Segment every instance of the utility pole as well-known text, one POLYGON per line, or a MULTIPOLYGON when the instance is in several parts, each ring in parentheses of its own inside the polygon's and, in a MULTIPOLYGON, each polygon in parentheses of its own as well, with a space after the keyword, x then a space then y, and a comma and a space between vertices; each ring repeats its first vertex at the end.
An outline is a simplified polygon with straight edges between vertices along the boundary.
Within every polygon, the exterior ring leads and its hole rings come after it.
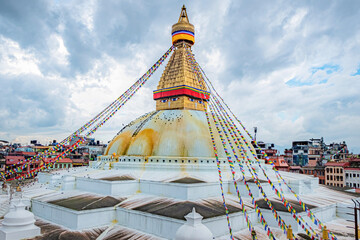
POLYGON ((254 127, 254 134, 255 132, 254 137, 255 142, 256 141, 257 127, 254 127))
POLYGON ((358 217, 358 213, 360 210, 360 204, 357 200, 353 200, 352 198, 352 202, 353 201, 355 206, 354 207, 354 214, 355 222, 354 220, 355 226, 355 240, 359 240, 359 228, 358 217), (359 207, 357 207, 357 204, 359 204, 359 207))

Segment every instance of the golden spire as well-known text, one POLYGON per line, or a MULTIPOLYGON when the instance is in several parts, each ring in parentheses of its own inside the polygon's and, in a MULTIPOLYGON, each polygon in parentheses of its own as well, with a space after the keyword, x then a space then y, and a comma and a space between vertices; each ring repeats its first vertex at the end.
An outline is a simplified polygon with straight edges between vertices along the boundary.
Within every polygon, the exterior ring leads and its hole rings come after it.
POLYGON ((173 43, 176 48, 168 62, 158 84, 157 90, 154 91, 154 100, 156 100, 156 110, 183 109, 189 109, 202 111, 206 111, 206 103, 209 96, 203 79, 194 71, 194 67, 190 58, 192 54, 190 48, 194 43, 194 26, 189 22, 185 6, 183 5, 178 22, 172 26, 172 39, 173 43))
POLYGON ((179 18, 178 23, 182 22, 189 23, 189 20, 187 14, 185 5, 183 5, 179 18))

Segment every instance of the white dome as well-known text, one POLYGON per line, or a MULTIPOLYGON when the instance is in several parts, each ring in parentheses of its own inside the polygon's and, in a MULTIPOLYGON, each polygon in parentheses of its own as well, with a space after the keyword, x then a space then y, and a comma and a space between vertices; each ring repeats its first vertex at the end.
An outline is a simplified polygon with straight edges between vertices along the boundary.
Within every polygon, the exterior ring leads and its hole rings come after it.
POLYGON ((192 212, 185 216, 187 222, 178 229, 176 233, 175 240, 209 240, 213 239, 213 235, 209 229, 204 225, 201 222, 201 221, 203 217, 195 211, 195 208, 193 208, 192 212))

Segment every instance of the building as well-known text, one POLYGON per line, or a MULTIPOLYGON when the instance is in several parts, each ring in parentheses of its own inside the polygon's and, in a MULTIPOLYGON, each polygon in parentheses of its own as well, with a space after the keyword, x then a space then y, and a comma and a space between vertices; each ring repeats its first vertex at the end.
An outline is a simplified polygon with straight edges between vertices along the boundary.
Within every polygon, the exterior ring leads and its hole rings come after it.
MULTIPOLYGON (((44 153, 52 148, 56 141, 54 140, 52 144, 48 146, 43 146, 36 141, 38 140, 32 140, 32 145, 22 146, 18 144, 11 146, 11 148, 7 148, 4 154, 5 154, 3 160, 0 157, 0 169, 7 170, 12 170, 17 169, 31 160, 31 164, 28 164, 26 168, 21 171, 24 175, 28 172, 37 168, 42 164, 40 160, 35 160, 34 157, 38 154, 44 153)), ((94 159, 100 154, 102 154, 106 146, 102 144, 94 139, 88 139, 85 144, 82 145, 77 149, 69 153, 66 158, 62 158, 55 163, 53 165, 50 169, 66 168, 75 167, 88 166, 90 159, 94 159)), ((47 164, 49 161, 53 162, 55 158, 65 150, 71 147, 69 145, 63 145, 62 148, 43 157, 43 162, 44 160, 47 164)))
POLYGON ((53 158, 46 158, 42 160, 46 163, 53 162, 53 166, 49 169, 67 169, 73 167, 73 160, 69 158, 63 158, 55 162, 53 158))
MULTIPOLYGON (((262 141, 258 141, 257 144, 256 150, 257 156, 260 159, 265 159, 263 152, 265 152, 267 156, 273 160, 275 156, 276 156, 278 151, 275 148, 275 144, 273 143, 266 143, 262 141)), ((253 146, 256 143, 252 141, 253 146)))
POLYGON ((289 166, 289 172, 294 173, 301 173, 301 167, 299 166, 289 166))
POLYGON ((273 162, 277 170, 288 172, 289 170, 289 166, 287 162, 284 158, 284 156, 275 156, 277 157, 273 159, 273 162))
POLYGON ((331 186, 342 187, 346 186, 345 179, 345 171, 344 169, 350 165, 349 162, 329 162, 325 164, 325 184, 331 186))
POLYGON ((349 168, 345 168, 345 179, 346 185, 347 187, 356 188, 360 189, 360 168, 355 168, 347 167, 349 168))
POLYGON ((328 161, 345 161, 349 153, 347 147, 347 145, 345 141, 341 142, 343 143, 331 143, 328 145, 326 145, 326 150, 324 153, 324 159, 326 159, 328 161))
POLYGON ((308 156, 309 152, 309 146, 311 142, 309 141, 294 141, 292 142, 293 160, 293 164, 296 165, 301 166, 305 166, 308 164, 309 160, 308 156))
POLYGON ((98 156, 100 156, 104 153, 106 146, 105 144, 100 143, 100 141, 96 141, 95 139, 91 138, 89 139, 88 139, 87 143, 82 145, 78 148, 78 151, 84 155, 87 155, 83 158, 90 160, 96 160, 98 156))
POLYGON ((292 149, 286 149, 285 148, 284 153, 283 157, 284 155, 284 159, 288 164, 289 165, 293 165, 293 155, 292 151, 293 153, 292 149))
POLYGON ((360 189, 360 159, 357 155, 357 157, 354 156, 353 158, 347 159, 349 163, 349 166, 345 168, 345 178, 346 186, 349 187, 357 189, 360 189))
POLYGON ((309 161, 308 164, 310 166, 316 166, 321 164, 322 158, 323 153, 325 145, 323 139, 324 138, 316 139, 312 138, 311 140, 310 138, 310 143, 309 147, 308 156, 309 161))
POLYGON ((313 176, 318 178, 319 180, 319 184, 325 184, 325 167, 323 166, 305 166, 301 168, 301 172, 304 174, 309 175, 313 175, 313 176))
POLYGON ((1 172, 5 171, 6 162, 5 158, 0 158, 0 172, 1 172))
MULTIPOLYGON (((5 156, 5 167, 6 171, 10 171, 10 172, 14 171, 20 167, 23 166, 26 160, 26 158, 22 155, 16 155, 15 154, 11 155, 5 156)), ((26 168, 21 170, 24 173, 28 172, 31 170, 38 167, 40 163, 39 161, 35 161, 30 164, 28 164, 26 168)), ((16 175, 14 174, 9 175, 11 176, 7 176, 10 178, 16 175)))

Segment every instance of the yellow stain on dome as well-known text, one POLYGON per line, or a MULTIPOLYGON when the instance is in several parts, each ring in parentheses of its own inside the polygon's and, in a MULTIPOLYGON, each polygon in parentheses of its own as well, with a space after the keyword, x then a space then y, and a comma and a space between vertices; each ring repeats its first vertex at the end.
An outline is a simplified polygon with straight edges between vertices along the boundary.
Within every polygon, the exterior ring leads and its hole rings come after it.
POLYGON ((110 142, 108 147, 107 147, 105 155, 109 155, 109 152, 116 153, 116 155, 120 156, 125 154, 130 144, 130 141, 132 137, 132 133, 129 131, 125 131, 123 132, 117 136, 110 142))
POLYGON ((129 148, 127 153, 131 155, 132 151, 139 153, 144 156, 151 156, 153 153, 154 147, 156 144, 158 140, 158 134, 154 129, 146 128, 142 130, 136 135, 136 136, 131 139, 131 145, 129 148), (133 149, 136 148, 138 149, 133 149))

